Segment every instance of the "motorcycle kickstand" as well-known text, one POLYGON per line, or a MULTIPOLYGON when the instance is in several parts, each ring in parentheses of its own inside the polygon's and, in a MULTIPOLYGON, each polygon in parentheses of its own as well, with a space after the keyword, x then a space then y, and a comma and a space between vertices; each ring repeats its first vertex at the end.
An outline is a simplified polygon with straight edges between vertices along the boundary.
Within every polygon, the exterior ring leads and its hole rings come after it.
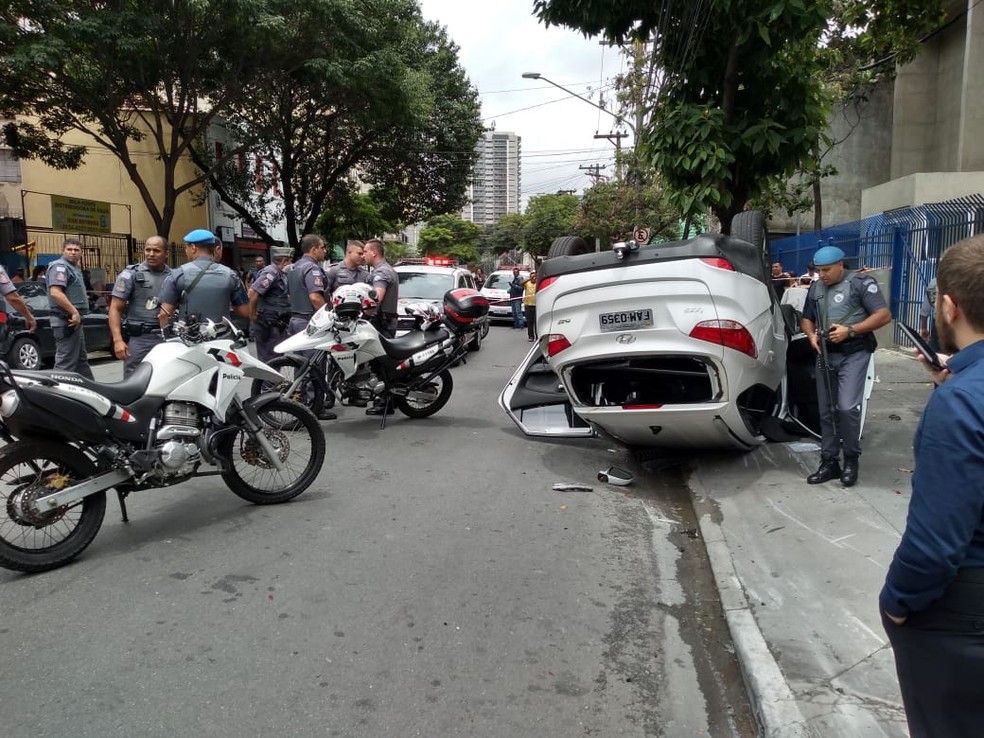
POLYGON ((128 523, 129 521, 125 499, 128 493, 120 490, 116 490, 121 511, 122 517, 122 522, 128 523))
POLYGON ((385 401, 383 407, 383 411, 380 423, 380 430, 385 430, 387 417, 389 413, 389 410, 391 402, 391 396, 387 393, 385 401))

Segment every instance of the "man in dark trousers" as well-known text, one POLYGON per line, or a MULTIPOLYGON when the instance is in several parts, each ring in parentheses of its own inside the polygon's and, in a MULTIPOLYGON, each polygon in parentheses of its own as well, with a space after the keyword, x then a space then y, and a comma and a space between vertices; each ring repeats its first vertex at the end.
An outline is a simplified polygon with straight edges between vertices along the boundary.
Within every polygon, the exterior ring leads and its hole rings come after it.
POLYGON ((884 627, 892 645, 911 738, 930 736, 971 737, 981 735, 984 724, 984 401, 984 235, 959 241, 944 252, 937 274, 936 318, 941 348, 951 354, 943 371, 931 372, 938 385, 925 407, 914 437, 914 471, 906 527, 878 598, 884 627))
MULTIPOLYGON (((399 276, 385 258, 385 247, 380 239, 370 239, 365 244, 364 250, 366 262, 373 270, 370 276, 370 283, 375 292, 379 304, 372 321, 381 335, 387 338, 395 338, 398 321, 397 313, 399 286, 399 276)), ((374 405, 366 410, 367 415, 393 414, 395 410, 392 404, 387 404, 377 399, 374 405)))
POLYGON ((810 286, 800 324, 818 355, 816 380, 822 436, 821 461, 818 470, 807 477, 808 484, 817 484, 838 478, 845 487, 856 484, 859 472, 861 412, 866 371, 876 345, 873 332, 891 321, 891 313, 874 279, 870 275, 846 270, 844 252, 836 246, 824 246, 815 253, 813 262, 818 267, 819 279, 810 286), (843 470, 839 462, 842 449, 844 457, 843 470))
POLYGON ((174 269, 165 280, 159 295, 160 309, 159 320, 162 327, 166 325, 178 310, 183 320, 193 316, 219 323, 232 312, 247 319, 249 314, 248 301, 241 279, 232 269, 216 261, 221 246, 210 231, 196 228, 184 237, 188 262, 174 269))
POLYGON ((271 256, 273 264, 264 267, 257 273, 248 290, 250 317, 253 322, 253 327, 257 356, 261 361, 268 362, 275 357, 274 347, 286 337, 290 318, 290 300, 286 270, 290 265, 292 249, 288 247, 273 247, 271 256))
POLYGON ((158 297, 164 281, 171 271, 166 262, 169 250, 166 240, 160 236, 152 236, 146 240, 144 250, 145 261, 125 267, 119 274, 112 289, 108 320, 109 327, 113 340, 113 351, 115 356, 124 361, 123 378, 127 378, 153 347, 163 341, 159 323, 159 308, 158 297))
POLYGON ((50 263, 45 276, 47 284, 51 326, 55 342, 54 370, 76 372, 90 379, 94 379, 87 357, 82 317, 89 312, 89 302, 84 278, 79 265, 82 254, 82 244, 78 239, 70 237, 64 240, 62 257, 50 263))

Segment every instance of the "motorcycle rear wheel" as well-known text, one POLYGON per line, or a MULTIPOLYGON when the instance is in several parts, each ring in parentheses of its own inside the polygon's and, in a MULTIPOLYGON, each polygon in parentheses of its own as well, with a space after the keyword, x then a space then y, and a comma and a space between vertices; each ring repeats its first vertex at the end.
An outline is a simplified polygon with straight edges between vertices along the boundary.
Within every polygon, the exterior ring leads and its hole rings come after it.
POLYGON ((228 435, 219 447, 219 453, 228 462, 229 468, 222 475, 223 480, 232 492, 250 502, 261 505, 286 502, 304 492, 315 480, 323 465, 326 446, 324 434, 315 416, 305 407, 296 402, 280 398, 264 406, 259 414, 263 433, 276 452, 284 468, 284 472, 278 472, 246 428, 241 426, 237 433, 228 435))
MULTIPOLYGON (((286 355, 271 359, 268 365, 279 372, 284 377, 284 381, 278 385, 268 381, 259 379, 254 379, 250 390, 252 396, 271 391, 282 392, 292 383, 304 362, 296 357, 286 355)), ((286 399, 296 401, 310 408, 318 416, 326 409, 326 399, 324 391, 317 381, 310 380, 303 383, 294 394, 286 399)), ((313 371, 318 368, 314 366, 313 371)))
POLYGON ((406 416, 417 419, 429 417, 443 408, 449 400, 453 389, 453 380, 449 370, 444 370, 425 385, 411 391, 407 397, 397 397, 394 405, 406 416))
POLYGON ((74 504, 49 512, 38 512, 33 504, 34 498, 93 476, 98 472, 93 462, 79 450, 66 444, 33 440, 19 441, 0 449, 0 566, 18 571, 36 573, 60 567, 76 557, 92 542, 103 521, 106 505, 105 492, 93 494, 74 504))

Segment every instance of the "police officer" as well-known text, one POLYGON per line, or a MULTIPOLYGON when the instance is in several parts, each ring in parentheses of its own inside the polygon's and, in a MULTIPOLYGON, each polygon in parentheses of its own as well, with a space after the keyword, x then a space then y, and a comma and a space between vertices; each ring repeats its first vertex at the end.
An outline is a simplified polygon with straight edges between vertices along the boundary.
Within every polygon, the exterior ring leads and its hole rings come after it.
POLYGON ((362 241, 352 240, 347 242, 345 256, 343 261, 331 266, 326 272, 326 282, 325 295, 328 300, 336 289, 341 286, 359 283, 370 284, 369 272, 365 265, 364 245, 362 241))
POLYGON ((273 247, 272 252, 272 264, 264 267, 257 274, 248 291, 250 317, 253 322, 257 357, 262 361, 266 362, 275 357, 274 347, 286 337, 290 316, 290 301, 286 271, 289 266, 293 250, 283 247, 273 247))
POLYGON ((29 308, 21 296, 17 291, 16 286, 8 275, 4 268, 0 265, 0 312, 7 313, 5 302, 9 302, 23 317, 28 331, 35 332, 37 327, 36 320, 29 308))
POLYGON ((145 261, 125 267, 117 277, 112 291, 108 322, 113 341, 113 353, 119 359, 124 360, 123 379, 127 378, 153 347, 163 341, 158 320, 159 309, 158 296, 164 281, 171 271, 167 264, 168 244, 162 236, 152 236, 146 240, 144 250, 145 261))
POLYGON ((801 325, 818 355, 816 380, 822 433, 821 462, 819 468, 806 479, 809 484, 819 484, 839 477, 842 484, 849 487, 857 482, 859 468, 861 421, 861 407, 866 372, 875 344, 873 332, 891 321, 891 313, 874 279, 870 275, 846 270, 844 252, 836 246, 824 246, 815 253, 813 261, 820 275, 808 292, 801 325), (827 367, 823 366, 820 341, 825 341, 827 367), (842 470, 839 461, 843 449, 844 465, 842 470), (828 385, 832 389, 833 398, 827 393, 828 385))
POLYGON ((82 245, 80 239, 69 237, 63 243, 62 257, 50 263, 45 276, 48 290, 48 301, 50 312, 50 322, 55 341, 54 370, 76 372, 93 380, 93 375, 88 363, 82 319, 89 311, 89 302, 83 274, 79 266, 82 253, 82 245))
MULTIPOLYGON (((304 330, 313 314, 324 305, 326 301, 324 292, 326 283, 325 275, 321 265, 326 253, 326 248, 322 238, 313 234, 303 236, 299 245, 303 256, 287 271, 291 314, 288 332, 292 335, 304 330)), ((333 420, 338 416, 334 413, 326 410, 317 415, 319 420, 333 420)), ((308 351, 301 354, 309 355, 308 351)))
POLYGON ((399 280, 398 275, 390 264, 385 259, 384 246, 381 240, 371 239, 365 243, 364 251, 366 262, 373 269, 370 280, 371 285, 375 291, 379 306, 373 319, 374 325, 385 338, 394 338, 397 330, 399 280))
POLYGON ((217 323, 230 315, 230 306, 235 314, 245 318, 249 316, 248 298, 241 280, 233 270, 215 261, 220 252, 214 236, 209 230, 197 229, 187 234, 184 238, 188 262, 173 270, 165 279, 159 295, 160 308, 159 325, 164 328, 179 309, 182 319, 196 314, 201 320, 211 320, 217 323))

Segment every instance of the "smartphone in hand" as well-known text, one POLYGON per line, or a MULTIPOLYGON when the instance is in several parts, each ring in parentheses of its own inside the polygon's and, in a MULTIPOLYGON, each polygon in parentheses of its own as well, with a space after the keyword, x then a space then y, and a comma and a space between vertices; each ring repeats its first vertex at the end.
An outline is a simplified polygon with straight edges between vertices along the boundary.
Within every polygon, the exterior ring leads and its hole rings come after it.
POLYGON ((937 371, 942 371, 945 367, 940 360, 937 354, 915 329, 899 320, 898 325, 902 331, 913 343, 917 350, 931 367, 937 371))

